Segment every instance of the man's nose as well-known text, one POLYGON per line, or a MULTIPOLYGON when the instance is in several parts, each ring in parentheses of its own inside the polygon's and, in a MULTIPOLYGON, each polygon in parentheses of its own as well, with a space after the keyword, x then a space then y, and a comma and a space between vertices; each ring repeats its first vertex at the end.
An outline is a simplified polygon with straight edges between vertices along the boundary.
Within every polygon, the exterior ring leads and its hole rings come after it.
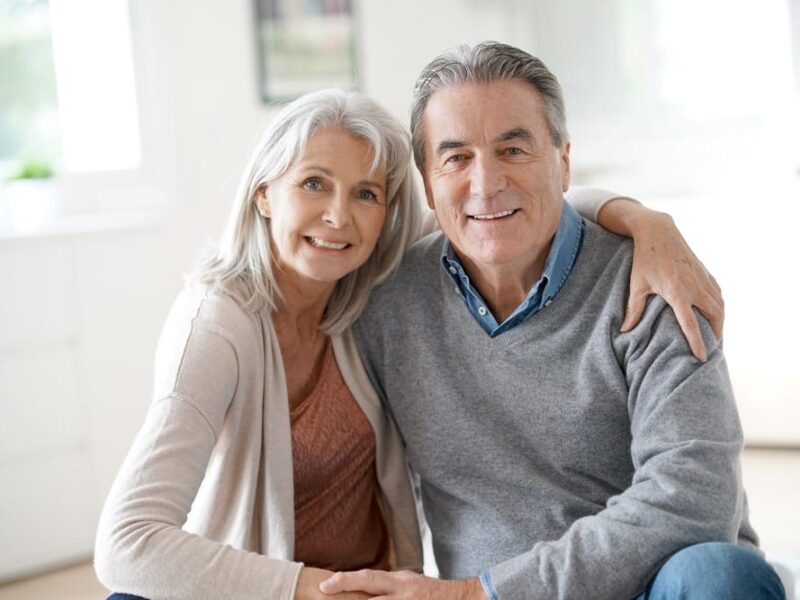
POLYGON ((326 205, 322 220, 334 229, 340 229, 352 223, 352 209, 350 199, 347 193, 342 191, 338 191, 331 195, 326 205))
POLYGON ((473 195, 484 198, 491 198, 506 187, 506 179, 501 165, 494 156, 478 155, 473 160, 471 176, 471 191, 473 195))

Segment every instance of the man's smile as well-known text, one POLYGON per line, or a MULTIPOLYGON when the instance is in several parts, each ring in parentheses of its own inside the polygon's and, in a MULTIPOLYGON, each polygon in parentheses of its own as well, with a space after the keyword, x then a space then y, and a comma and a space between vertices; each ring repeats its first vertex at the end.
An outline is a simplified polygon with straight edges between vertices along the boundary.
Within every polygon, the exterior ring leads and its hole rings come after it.
POLYGON ((491 213, 478 214, 472 215, 467 215, 471 219, 481 221, 494 221, 503 220, 507 219, 517 213, 519 209, 510 209, 491 213))

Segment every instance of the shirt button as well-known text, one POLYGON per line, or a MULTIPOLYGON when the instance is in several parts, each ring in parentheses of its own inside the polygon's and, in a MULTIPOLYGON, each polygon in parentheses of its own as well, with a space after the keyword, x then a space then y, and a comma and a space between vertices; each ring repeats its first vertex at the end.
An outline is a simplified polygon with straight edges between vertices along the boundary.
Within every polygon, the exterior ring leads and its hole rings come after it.
POLYGON ((449 268, 449 272, 453 274, 455 274, 457 273, 457 269, 453 266, 450 266, 449 268))
POLYGON ((478 311, 481 316, 485 316, 487 313, 487 311, 485 307, 481 306, 478 310, 478 311))

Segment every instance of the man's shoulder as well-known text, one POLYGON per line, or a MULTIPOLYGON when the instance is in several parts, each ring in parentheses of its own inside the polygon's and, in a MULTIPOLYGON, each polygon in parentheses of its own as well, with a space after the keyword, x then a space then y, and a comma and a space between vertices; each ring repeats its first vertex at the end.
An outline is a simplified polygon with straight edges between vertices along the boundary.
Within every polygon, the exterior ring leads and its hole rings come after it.
POLYGON ((441 231, 436 231, 415 242, 406 254, 396 272, 376 289, 377 294, 391 294, 402 293, 420 285, 428 285, 438 278, 441 267, 440 257, 445 239, 441 231))
MULTIPOLYGON (((405 272, 416 272, 421 266, 436 267, 440 266, 440 259, 446 238, 442 232, 438 230, 425 236, 413 244, 404 258, 398 273, 405 272)), ((438 270, 433 272, 438 274, 438 270)))
POLYGON ((627 297, 629 282, 633 259, 633 245, 632 240, 616 235, 589 221, 584 221, 584 238, 581 250, 570 277, 577 279, 582 287, 589 287, 598 295, 609 294, 627 297))
POLYGON ((593 222, 584 219, 584 250, 588 249, 588 253, 593 262, 600 264, 611 261, 618 260, 622 261, 626 260, 631 261, 633 256, 633 241, 628 238, 617 235, 605 229, 593 222))
POLYGON ((414 310, 423 299, 419 296, 429 295, 437 289, 441 268, 440 256, 445 239, 442 233, 437 231, 422 238, 409 249, 396 272, 373 290, 368 303, 358 320, 357 325, 368 323, 370 327, 376 327, 377 322, 385 326, 388 322, 387 315, 400 316, 407 310, 414 310))

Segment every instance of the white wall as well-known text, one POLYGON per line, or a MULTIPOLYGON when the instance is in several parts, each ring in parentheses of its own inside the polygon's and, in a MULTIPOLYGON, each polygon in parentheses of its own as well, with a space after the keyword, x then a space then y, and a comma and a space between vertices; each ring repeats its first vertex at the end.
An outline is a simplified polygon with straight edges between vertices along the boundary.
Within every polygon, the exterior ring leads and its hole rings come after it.
MULTIPOLYGON (((45 568, 91 557, 96 520, 106 493, 150 401, 153 352, 163 319, 201 245, 219 233, 242 167, 269 117, 257 96, 250 2, 162 2, 150 0, 131 2, 140 109, 142 114, 144 169, 134 184, 154 194, 161 207, 151 223, 116 230, 0 240, 0 277, 9 284, 0 297, 0 393, 7 416, 0 425, 0 580, 14 578, 45 568)), ((98 177, 102 190, 87 189, 94 205, 109 207, 122 195, 98 177)), ((140 204, 152 205, 154 199, 147 197, 140 204)))
MULTIPOLYGON (((241 170, 271 113, 259 102, 251 1, 245 0, 168 1, 137 0, 130 3, 143 141, 143 189, 150 189, 163 210, 152 225, 112 231, 0 242, 0 280, 15 282, 0 295, 0 381, 6 413, 0 431, 0 580, 91 554, 93 532, 100 505, 150 401, 152 357, 161 323, 186 271, 202 243, 219 233, 241 170)), ((727 289, 736 289, 736 299, 729 297, 728 346, 745 422, 752 439, 799 443, 798 394, 800 383, 786 351, 775 355, 774 343, 791 349, 799 332, 789 291, 777 291, 798 253, 786 242, 777 256, 760 263, 747 248, 756 214, 762 230, 770 227, 761 210, 740 211, 724 204, 692 204, 688 210, 672 203, 689 236, 727 289), (736 347, 734 335, 749 340, 736 347)), ((414 76, 433 55, 455 43, 497 39, 535 49, 537 42, 550 51, 560 43, 569 44, 569 33, 547 30, 546 25, 530 26, 537 3, 518 1, 443 0, 439 2, 364 0, 358 3, 361 35, 359 45, 363 87, 406 122, 414 76)), ((551 54, 569 91, 585 84, 583 77, 573 76, 574 58, 551 54)), ((594 14, 589 3, 584 20, 574 26, 588 36, 607 13, 594 14)), ((748 198, 762 208, 785 188, 779 187, 765 196, 748 189, 748 198)), ((614 62, 614 50, 607 56, 590 56, 586 64, 614 62)), ((774 250, 770 234, 757 243, 759 253, 774 250)), ((777 229, 788 242, 794 237, 788 220, 777 229)), ((613 107, 614 95, 604 88, 598 102, 613 107)), ((113 199, 116 190, 105 187, 100 194, 113 199)))

